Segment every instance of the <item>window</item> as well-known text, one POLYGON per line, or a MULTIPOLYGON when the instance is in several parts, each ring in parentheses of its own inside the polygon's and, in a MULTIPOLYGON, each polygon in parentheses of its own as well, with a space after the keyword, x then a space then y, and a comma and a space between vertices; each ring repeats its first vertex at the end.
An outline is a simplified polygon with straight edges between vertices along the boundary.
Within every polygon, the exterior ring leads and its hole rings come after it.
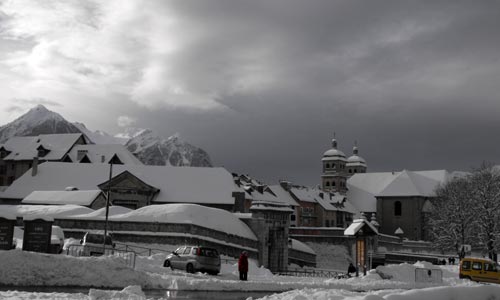
POLYGON ((397 216, 401 216, 402 214, 402 203, 400 201, 396 201, 394 204, 394 215, 397 216))
POLYGON ((327 181, 326 184, 326 186, 330 186, 330 182, 327 181))
POLYGON ((291 221, 295 221, 296 219, 296 217, 293 213, 291 216, 290 214, 290 219, 291 221))
POLYGON ((191 248, 193 247, 186 247, 186 248, 183 253, 185 254, 189 254, 191 252, 191 248))
POLYGON ((348 173, 352 173, 352 170, 350 169, 348 169, 348 173))
POLYGON ((6 174, 6 166, 4 165, 0 165, 0 174, 6 174))
POLYGON ((335 186, 335 182, 332 182, 332 186, 335 186))
POLYGON ((470 270, 471 266, 471 265, 470 261, 463 261, 462 265, 462 269, 465 270, 470 270))
POLYGON ((472 269, 475 270, 482 270, 482 263, 480 262, 473 262, 472 265, 472 269))
POLYGON ((330 168, 330 164, 328 162, 326 165, 326 168, 330 168))
POLYGON ((484 264, 484 269, 485 271, 496 272, 497 270, 495 266, 495 265, 487 263, 484 264))

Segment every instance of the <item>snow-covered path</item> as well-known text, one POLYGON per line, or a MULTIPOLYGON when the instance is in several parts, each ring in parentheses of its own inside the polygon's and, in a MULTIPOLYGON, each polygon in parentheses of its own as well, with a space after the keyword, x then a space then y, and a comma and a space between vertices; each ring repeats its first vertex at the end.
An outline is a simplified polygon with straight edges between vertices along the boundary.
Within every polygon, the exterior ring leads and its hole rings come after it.
POLYGON ((381 278, 375 270, 371 270, 368 275, 360 278, 338 279, 287 277, 275 276, 266 269, 251 265, 248 282, 238 281, 236 266, 224 264, 220 276, 211 276, 199 273, 189 274, 179 271, 172 271, 161 266, 165 255, 161 254, 145 257, 138 257, 135 270, 126 267, 119 257, 75 257, 34 253, 17 250, 10 251, 0 251, 0 284, 12 286, 70 286, 93 287, 88 294, 46 293, 32 293, 12 291, 0 292, 0 299, 108 299, 112 298, 133 299, 145 299, 142 289, 191 290, 214 291, 268 291, 280 293, 264 297, 264 299, 292 299, 296 300, 313 299, 382 299, 441 299, 443 295, 455 296, 449 299, 500 299, 500 285, 482 285, 465 280, 458 279, 457 266, 434 266, 418 263, 414 265, 407 264, 379 267, 379 273, 383 272, 385 280, 381 278), (414 275, 416 267, 440 268, 443 273, 443 281, 439 286, 429 283, 415 284, 414 275), (104 291, 97 288, 126 288, 122 291, 104 291), (467 298, 463 295, 475 295, 471 298, 467 298))

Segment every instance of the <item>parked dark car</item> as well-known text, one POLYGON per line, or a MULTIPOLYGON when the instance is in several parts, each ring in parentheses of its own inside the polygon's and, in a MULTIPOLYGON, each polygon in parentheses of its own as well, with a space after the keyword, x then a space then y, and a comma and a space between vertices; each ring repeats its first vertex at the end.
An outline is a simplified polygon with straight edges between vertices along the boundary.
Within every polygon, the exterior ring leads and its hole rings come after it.
POLYGON ((209 274, 216 275, 220 272, 221 263, 220 256, 217 250, 213 248, 198 246, 182 246, 167 256, 164 262, 164 267, 169 267, 172 269, 177 269, 184 270, 189 273, 193 273, 198 271, 205 272, 209 274))

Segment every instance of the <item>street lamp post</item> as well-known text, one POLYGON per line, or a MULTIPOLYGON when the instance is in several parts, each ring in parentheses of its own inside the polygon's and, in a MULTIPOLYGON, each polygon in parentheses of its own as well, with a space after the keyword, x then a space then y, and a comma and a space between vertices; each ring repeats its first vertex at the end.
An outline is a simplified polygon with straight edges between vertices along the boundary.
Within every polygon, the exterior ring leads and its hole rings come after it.
POLYGON ((119 163, 119 159, 116 154, 110 159, 109 164, 110 165, 109 172, 109 176, 107 190, 106 197, 106 201, 105 222, 104 227, 103 248, 103 255, 105 252, 106 242, 108 225, 109 209, 110 201, 111 189, 112 171, 114 162, 115 163, 119 163))

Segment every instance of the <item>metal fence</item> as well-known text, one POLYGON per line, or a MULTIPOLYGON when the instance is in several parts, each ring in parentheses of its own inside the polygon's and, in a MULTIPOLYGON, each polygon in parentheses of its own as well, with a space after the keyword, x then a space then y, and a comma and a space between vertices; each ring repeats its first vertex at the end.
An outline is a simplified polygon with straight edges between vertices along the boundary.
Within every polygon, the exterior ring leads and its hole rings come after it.
POLYGON ((99 256, 103 255, 108 256, 113 256, 123 258, 127 266, 131 268, 135 268, 136 257, 136 253, 132 251, 128 251, 106 247, 103 253, 103 247, 86 245, 85 246, 81 245, 68 245, 66 251, 66 255, 69 255, 77 257, 99 256))
POLYGON ((127 252, 133 252, 137 255, 142 256, 149 256, 160 253, 166 254, 164 253, 169 253, 171 252, 164 249, 159 249, 151 248, 125 244, 126 243, 120 243, 116 242, 115 245, 115 249, 116 249, 127 252))
POLYGON ((348 277, 346 273, 337 270, 317 269, 286 269, 288 270, 284 270, 277 272, 277 275, 287 276, 308 277, 312 277, 333 278, 346 278, 348 277))

